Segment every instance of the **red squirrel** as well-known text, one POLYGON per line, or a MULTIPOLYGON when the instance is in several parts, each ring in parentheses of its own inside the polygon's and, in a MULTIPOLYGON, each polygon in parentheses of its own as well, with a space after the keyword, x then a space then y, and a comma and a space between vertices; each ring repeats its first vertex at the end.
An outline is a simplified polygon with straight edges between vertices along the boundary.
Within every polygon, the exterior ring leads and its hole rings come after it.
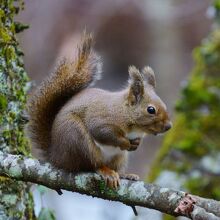
POLYGON ((93 39, 91 34, 84 33, 80 44, 78 47, 78 53, 75 59, 70 61, 65 59, 59 64, 55 72, 48 77, 33 93, 30 97, 28 103, 28 107, 29 121, 27 131, 33 147, 39 148, 43 150, 46 160, 56 167, 63 169, 69 172, 78 172, 95 171, 103 177, 107 185, 112 188, 117 188, 120 183, 120 177, 138 181, 138 176, 134 174, 125 174, 124 169, 127 159, 127 153, 137 148, 144 134, 155 134, 165 132, 171 128, 171 123, 168 115, 166 106, 155 92, 155 76, 153 70, 149 67, 144 67, 142 71, 133 66, 129 66, 129 78, 127 87, 117 92, 112 92, 96 88, 90 88, 100 77, 102 64, 98 55, 93 51, 93 39))

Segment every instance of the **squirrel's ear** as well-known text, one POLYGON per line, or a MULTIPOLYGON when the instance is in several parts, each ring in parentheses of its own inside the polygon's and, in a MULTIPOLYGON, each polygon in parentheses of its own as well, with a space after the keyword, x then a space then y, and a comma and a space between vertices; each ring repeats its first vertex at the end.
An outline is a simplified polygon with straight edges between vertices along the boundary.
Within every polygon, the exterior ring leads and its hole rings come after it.
POLYGON ((145 79, 145 81, 154 88, 155 88, 156 85, 155 76, 154 72, 152 68, 148 66, 147 66, 143 68, 142 73, 145 79))
POLYGON ((128 99, 128 103, 132 105, 137 104, 142 99, 144 92, 144 80, 142 75, 139 71, 135 66, 130 66, 128 72, 129 70, 129 77, 130 75, 129 82, 129 88, 128 99))

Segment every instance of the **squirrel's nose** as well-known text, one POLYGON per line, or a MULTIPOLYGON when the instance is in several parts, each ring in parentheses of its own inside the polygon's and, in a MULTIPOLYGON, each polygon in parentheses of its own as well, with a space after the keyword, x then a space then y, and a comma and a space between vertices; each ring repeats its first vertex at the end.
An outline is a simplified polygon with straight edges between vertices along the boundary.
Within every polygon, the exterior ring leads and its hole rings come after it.
POLYGON ((164 129, 166 131, 167 131, 172 127, 172 123, 170 122, 169 122, 165 124, 164 129))

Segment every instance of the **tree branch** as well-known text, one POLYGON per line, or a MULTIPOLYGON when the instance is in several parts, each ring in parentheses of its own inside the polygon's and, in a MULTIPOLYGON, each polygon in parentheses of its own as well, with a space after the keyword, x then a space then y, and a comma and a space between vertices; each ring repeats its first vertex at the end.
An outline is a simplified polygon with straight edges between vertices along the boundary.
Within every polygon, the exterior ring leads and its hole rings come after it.
POLYGON ((109 200, 118 201, 130 206, 140 206, 158 210, 165 213, 175 216, 179 216, 180 215, 189 217, 192 219, 203 219, 203 214, 205 219, 205 215, 211 215, 216 220, 220 220, 220 203, 214 200, 201 198, 201 197, 190 195, 193 199, 193 208, 188 210, 188 212, 184 212, 178 211, 181 202, 186 198, 186 194, 183 192, 157 186, 153 184, 145 184, 141 181, 133 182, 135 181, 121 180, 121 185, 118 190, 113 190, 105 187, 105 183, 99 175, 94 173, 86 173, 76 174, 68 173, 62 170, 58 170, 48 163, 41 162, 38 160, 22 156, 0 153, 0 175, 21 181, 36 183, 46 186, 59 192, 62 189, 109 200))

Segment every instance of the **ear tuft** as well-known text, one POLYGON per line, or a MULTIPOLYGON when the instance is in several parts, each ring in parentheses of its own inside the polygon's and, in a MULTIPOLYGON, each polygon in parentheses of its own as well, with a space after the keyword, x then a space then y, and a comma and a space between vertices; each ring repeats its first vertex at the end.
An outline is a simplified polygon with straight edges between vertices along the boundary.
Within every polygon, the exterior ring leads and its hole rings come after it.
POLYGON ((142 99, 144 92, 144 80, 142 75, 138 69, 134 66, 130 66, 128 72, 129 70, 129 77, 130 75, 129 82, 129 89, 128 100, 129 104, 133 105, 138 103, 142 99))
POLYGON ((142 78, 141 79, 143 78, 139 70, 134 66, 129 66, 129 69, 128 70, 130 78, 135 80, 136 79, 142 78))
POLYGON ((148 84, 152 86, 154 89, 156 85, 155 75, 154 72, 152 68, 148 66, 147 66, 143 68, 142 72, 144 76, 144 77, 148 84))

